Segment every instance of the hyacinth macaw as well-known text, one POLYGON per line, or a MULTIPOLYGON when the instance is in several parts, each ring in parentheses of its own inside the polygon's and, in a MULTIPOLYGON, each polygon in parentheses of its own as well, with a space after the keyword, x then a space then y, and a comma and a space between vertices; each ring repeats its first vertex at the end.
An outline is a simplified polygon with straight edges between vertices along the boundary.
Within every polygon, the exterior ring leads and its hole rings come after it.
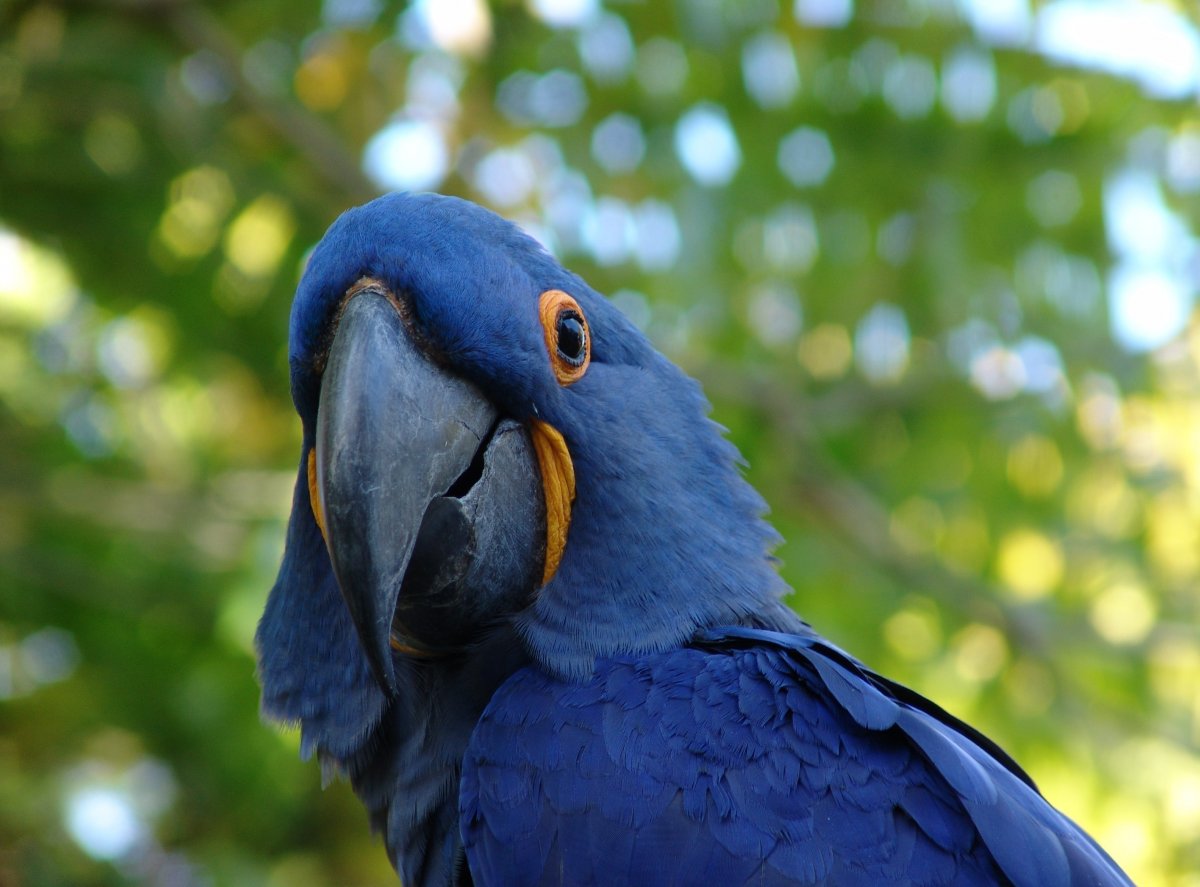
POLYGON ((303 751, 350 779, 406 885, 637 884, 932 884, 1117 885, 1131 882, 1093 840, 1043 799, 1028 776, 993 742, 917 694, 878 675, 810 629, 783 604, 763 501, 740 476, 738 454, 711 420, 700 387, 657 352, 629 320, 516 227, 469 202, 440 196, 393 194, 347 212, 334 223, 311 256, 295 297, 289 343, 292 394, 304 435, 283 563, 257 633, 264 713, 301 726, 303 751))

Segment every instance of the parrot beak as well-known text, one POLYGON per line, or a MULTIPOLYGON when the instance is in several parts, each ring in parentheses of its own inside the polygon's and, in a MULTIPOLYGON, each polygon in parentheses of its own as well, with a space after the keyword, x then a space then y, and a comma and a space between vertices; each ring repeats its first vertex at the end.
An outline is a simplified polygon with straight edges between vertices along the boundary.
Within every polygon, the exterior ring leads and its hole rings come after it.
POLYGON ((370 665, 383 690, 393 696, 396 691, 394 652, 428 658, 462 648, 490 624, 528 605, 542 572, 546 536, 545 509, 537 460, 527 428, 503 417, 476 387, 436 365, 413 340, 394 298, 380 284, 369 282, 350 291, 329 347, 319 400, 314 457, 309 463, 314 512, 324 535, 333 569, 370 665))

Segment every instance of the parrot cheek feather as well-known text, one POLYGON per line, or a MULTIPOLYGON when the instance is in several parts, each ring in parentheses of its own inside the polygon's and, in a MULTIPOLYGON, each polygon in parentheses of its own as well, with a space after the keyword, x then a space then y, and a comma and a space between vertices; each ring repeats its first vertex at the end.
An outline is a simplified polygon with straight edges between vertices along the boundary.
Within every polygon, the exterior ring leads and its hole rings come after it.
POLYGON ((254 640, 259 656, 259 677, 263 687, 261 710, 270 719, 302 725, 302 752, 306 758, 323 749, 340 756, 355 750, 380 717, 386 701, 373 680, 337 586, 309 501, 306 469, 298 476, 281 571, 270 594, 254 640))

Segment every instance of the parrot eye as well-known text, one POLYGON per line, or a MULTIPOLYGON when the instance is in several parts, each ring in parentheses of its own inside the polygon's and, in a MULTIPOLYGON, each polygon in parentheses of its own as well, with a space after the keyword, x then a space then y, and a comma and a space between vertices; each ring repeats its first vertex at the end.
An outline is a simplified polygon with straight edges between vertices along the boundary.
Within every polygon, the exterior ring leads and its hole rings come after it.
POLYGON ((591 348, 591 337, 586 319, 578 303, 568 294, 560 290, 549 290, 541 294, 539 311, 547 349, 556 379, 562 386, 567 386, 581 379, 590 364, 591 348))
POLYGON ((586 332, 582 319, 575 311, 569 309, 559 312, 556 325, 557 337, 557 354, 568 363, 576 367, 582 364, 587 351, 586 332))

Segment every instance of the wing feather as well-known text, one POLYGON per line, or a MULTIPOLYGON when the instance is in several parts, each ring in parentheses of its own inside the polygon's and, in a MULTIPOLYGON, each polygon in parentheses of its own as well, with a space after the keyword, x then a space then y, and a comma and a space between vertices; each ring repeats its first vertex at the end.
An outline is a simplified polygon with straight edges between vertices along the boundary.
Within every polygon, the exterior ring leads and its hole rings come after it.
POLYGON ((602 660, 586 683, 566 684, 532 667, 514 674, 495 695, 477 726, 466 755, 460 804, 463 841, 472 876, 479 887, 517 883, 620 884, 906 884, 1127 885, 1129 879, 1072 823, 1048 805, 1008 757, 976 743, 973 732, 908 690, 901 693, 819 637, 746 629, 709 632, 693 647, 633 658, 602 660))

